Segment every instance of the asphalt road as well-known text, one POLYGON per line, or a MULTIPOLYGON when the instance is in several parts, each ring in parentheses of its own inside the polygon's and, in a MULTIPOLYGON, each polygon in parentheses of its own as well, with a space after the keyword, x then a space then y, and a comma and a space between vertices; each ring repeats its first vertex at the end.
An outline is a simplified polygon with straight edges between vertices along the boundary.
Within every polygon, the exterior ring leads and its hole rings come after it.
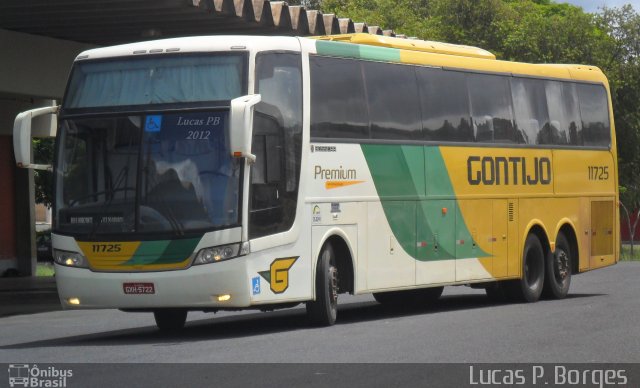
POLYGON ((483 291, 462 287, 448 287, 437 305, 427 309, 408 311, 390 311, 377 304, 370 295, 356 296, 341 296, 338 322, 334 327, 318 328, 308 326, 302 307, 267 313, 254 312, 190 313, 186 329, 180 334, 166 336, 157 331, 151 314, 130 313, 108 310, 84 311, 60 311, 0 318, 0 363, 115 362, 259 363, 268 362, 336 363, 493 362, 560 362, 564 363, 603 362, 640 362, 640 263, 621 263, 615 266, 573 277, 570 297, 560 301, 543 301, 533 304, 490 304, 483 291))

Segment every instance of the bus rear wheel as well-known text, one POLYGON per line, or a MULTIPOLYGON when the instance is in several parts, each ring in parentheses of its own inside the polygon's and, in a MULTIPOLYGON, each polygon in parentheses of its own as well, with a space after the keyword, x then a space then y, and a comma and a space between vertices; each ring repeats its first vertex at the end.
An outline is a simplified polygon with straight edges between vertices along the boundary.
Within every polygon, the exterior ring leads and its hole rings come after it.
POLYGON ((556 243, 555 252, 547 256, 545 282, 543 292, 543 297, 554 299, 562 299, 566 297, 568 293, 571 281, 572 256, 570 246, 566 237, 562 233, 557 236, 556 243))
POLYGON ((335 324, 337 316, 338 282, 338 272, 333 248, 330 243, 326 243, 323 247, 317 264, 316 275, 316 300, 307 302, 306 307, 307 315, 311 323, 321 326, 330 326, 335 324))
POLYGON ((531 233, 527 237, 524 248, 522 262, 522 275, 520 279, 505 282, 505 289, 507 297, 512 301, 533 303, 537 301, 541 296, 545 279, 545 251, 539 239, 535 234, 531 233))
POLYGON ((179 330, 183 328, 186 322, 187 314, 187 310, 183 309, 160 309, 153 312, 156 324, 161 331, 174 331, 179 330))

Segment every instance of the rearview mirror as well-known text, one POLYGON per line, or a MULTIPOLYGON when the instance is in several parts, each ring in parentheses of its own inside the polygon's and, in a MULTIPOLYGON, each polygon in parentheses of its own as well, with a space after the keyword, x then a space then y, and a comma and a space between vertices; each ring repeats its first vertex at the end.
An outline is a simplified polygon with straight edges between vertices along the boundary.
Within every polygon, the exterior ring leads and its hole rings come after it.
POLYGON ((256 158, 251 152, 251 148, 253 124, 253 116, 254 106, 261 101, 261 96, 257 94, 239 97, 231 100, 230 125, 229 135, 231 157, 242 157, 246 158, 251 162, 255 162, 256 158))
POLYGON ((38 108, 23 112, 18 114, 14 122, 13 137, 14 152, 17 166, 23 168, 27 168, 52 171, 52 165, 36 164, 32 163, 32 148, 31 143, 32 137, 55 137, 56 133, 57 117, 59 106, 52 106, 48 107, 38 108))

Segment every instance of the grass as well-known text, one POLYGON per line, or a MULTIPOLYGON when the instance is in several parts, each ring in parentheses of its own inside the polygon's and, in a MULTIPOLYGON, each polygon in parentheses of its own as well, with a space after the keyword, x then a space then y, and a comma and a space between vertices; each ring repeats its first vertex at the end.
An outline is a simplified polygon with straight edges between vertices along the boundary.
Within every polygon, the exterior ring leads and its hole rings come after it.
POLYGON ((621 261, 640 261, 640 244, 634 244, 633 252, 633 256, 631 253, 631 246, 626 244, 625 243, 622 247, 620 258, 621 261))
POLYGON ((53 276, 55 272, 53 264, 49 263, 38 263, 36 269, 36 276, 39 277, 49 277, 53 276))

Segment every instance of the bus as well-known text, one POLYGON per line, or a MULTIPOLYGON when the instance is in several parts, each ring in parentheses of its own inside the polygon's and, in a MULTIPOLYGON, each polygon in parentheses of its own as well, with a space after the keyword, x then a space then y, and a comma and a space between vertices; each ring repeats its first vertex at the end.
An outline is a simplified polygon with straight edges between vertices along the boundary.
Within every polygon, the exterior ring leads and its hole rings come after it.
POLYGON ((608 81, 598 68, 582 65, 530 64, 501 61, 489 52, 475 47, 362 34, 316 37, 217 36, 176 38, 93 49, 76 56, 61 106, 40 108, 17 115, 13 131, 18 166, 52 169, 55 184, 52 239, 58 293, 64 309, 112 308, 133 312, 152 312, 161 330, 182 329, 188 312, 248 309, 270 310, 305 303, 309 318, 318 325, 335 324, 339 293, 372 294, 379 303, 393 305, 425 305, 439 298, 444 286, 463 285, 486 289, 489 298, 536 302, 541 296, 558 299, 566 297, 573 275, 617 263, 619 255, 619 223, 616 143, 608 81), (52 117, 56 148, 54 166, 33 164, 29 139, 42 129, 31 128, 32 118, 52 117))

